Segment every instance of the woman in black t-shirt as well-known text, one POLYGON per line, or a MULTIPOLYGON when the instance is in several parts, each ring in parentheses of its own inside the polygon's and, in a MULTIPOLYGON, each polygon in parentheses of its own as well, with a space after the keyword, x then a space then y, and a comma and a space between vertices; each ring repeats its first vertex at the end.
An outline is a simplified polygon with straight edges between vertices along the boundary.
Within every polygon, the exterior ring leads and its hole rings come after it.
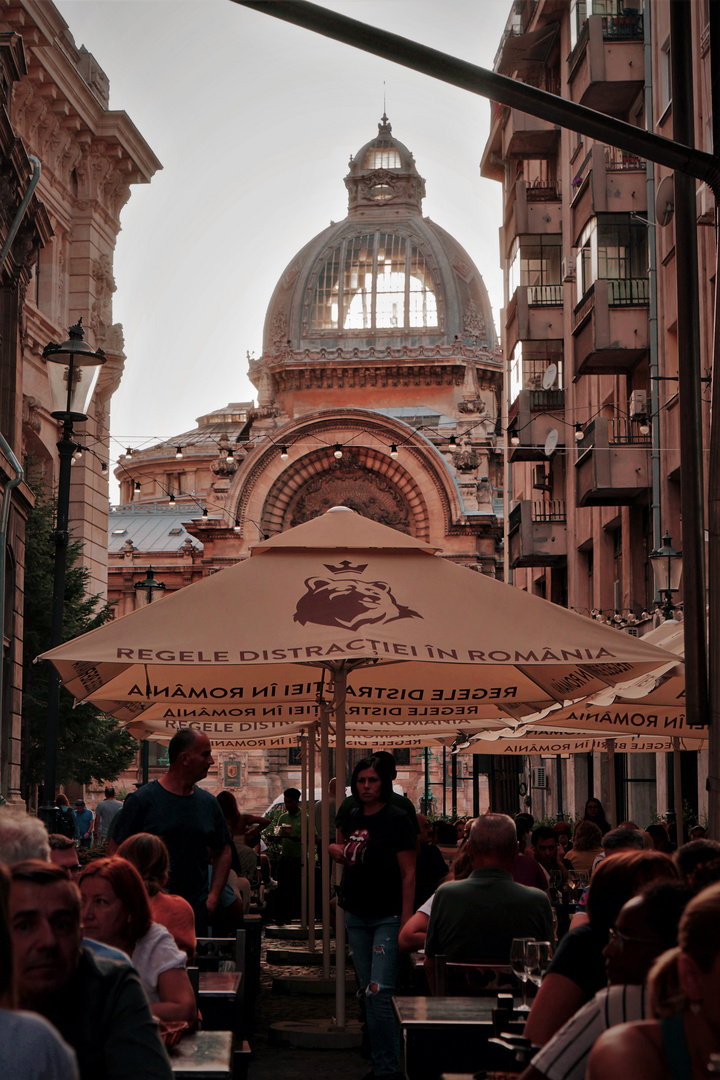
POLYGON ((345 842, 330 845, 329 852, 335 860, 344 864, 339 903, 345 909, 348 940, 358 981, 365 994, 367 1023, 373 1066, 371 1077, 399 1080, 405 1075, 400 1068, 400 1031, 393 1014, 391 1000, 399 967, 398 932, 412 914, 415 883, 416 835, 408 815, 390 803, 392 780, 381 759, 365 758, 356 764, 351 781, 351 790, 359 805, 351 814, 343 831, 345 842))

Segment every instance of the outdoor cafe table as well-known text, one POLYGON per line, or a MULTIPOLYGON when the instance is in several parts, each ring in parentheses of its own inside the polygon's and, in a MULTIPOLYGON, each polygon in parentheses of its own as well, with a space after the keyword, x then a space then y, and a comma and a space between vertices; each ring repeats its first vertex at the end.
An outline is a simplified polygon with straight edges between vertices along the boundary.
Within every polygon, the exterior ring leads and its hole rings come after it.
POLYGON ((169 1053, 174 1080, 232 1080, 233 1068, 233 1034, 229 1031, 197 1031, 192 1035, 182 1039, 169 1053))
POLYGON ((203 1019, 203 1026, 215 1029, 231 1029, 237 1038, 242 1040, 243 1036, 240 990, 243 976, 240 972, 226 972, 200 971, 199 976, 199 1004, 203 1019))
MULTIPOLYGON (((486 997, 415 997, 393 996, 394 1011, 403 1033, 406 1074, 409 1080, 437 1080, 443 1072, 473 1073, 481 1069, 507 1069, 510 1064, 507 1050, 487 1042, 493 1034, 493 1011, 497 1003, 497 994, 486 997)), ((513 1023, 508 1026, 517 1033, 521 1032, 520 1025, 513 1023)))

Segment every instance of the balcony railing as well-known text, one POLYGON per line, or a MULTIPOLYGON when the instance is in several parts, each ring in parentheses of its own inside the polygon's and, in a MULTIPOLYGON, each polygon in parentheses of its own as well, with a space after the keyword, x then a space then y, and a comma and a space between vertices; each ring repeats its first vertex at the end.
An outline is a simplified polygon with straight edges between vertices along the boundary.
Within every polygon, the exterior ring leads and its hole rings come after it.
POLYGON ((566 512, 566 504, 564 500, 553 500, 549 501, 534 501, 532 505, 532 521, 538 523, 557 522, 561 523, 566 522, 567 517, 566 512))
POLYGON ((527 293, 528 305, 533 307, 542 306, 563 306, 563 284, 549 284, 547 285, 541 285, 527 286, 527 293))
POLYGON ((636 445, 651 446, 651 435, 640 433, 640 420, 622 418, 613 418, 609 425, 609 443, 616 445, 636 445))
POLYGON ((532 413, 546 413, 561 412, 564 408, 564 391, 561 389, 551 389, 547 390, 529 390, 529 411, 532 413))
POLYGON ((644 35, 643 16, 638 12, 629 12, 625 14, 607 15, 601 15, 603 39, 616 41, 627 40, 642 40, 644 35))
POLYGON ((620 279, 608 279, 608 301, 610 306, 647 306, 649 301, 649 278, 622 278, 620 279))
POLYGON ((605 146, 605 167, 607 172, 626 171, 645 171, 646 167, 646 160, 638 156, 611 146, 605 146))
POLYGON ((528 183, 526 190, 526 201, 531 202, 558 201, 561 199, 561 187, 559 179, 552 181, 548 181, 528 183))

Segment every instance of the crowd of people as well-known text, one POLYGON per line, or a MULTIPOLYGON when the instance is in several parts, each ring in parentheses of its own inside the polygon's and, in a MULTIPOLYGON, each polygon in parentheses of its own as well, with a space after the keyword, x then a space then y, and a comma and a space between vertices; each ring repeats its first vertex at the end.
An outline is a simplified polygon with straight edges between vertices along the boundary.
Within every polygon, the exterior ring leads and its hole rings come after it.
MULTIPOLYGON (((720 849, 698 825, 684 845, 664 823, 641 830, 632 821, 613 828, 597 799, 590 799, 579 822, 536 823, 527 812, 512 818, 496 812, 435 826, 392 786, 397 774, 392 754, 381 751, 358 762, 351 777, 351 794, 337 805, 334 781, 307 830, 312 852, 341 866, 334 902, 344 910, 348 941, 363 1006, 372 1070, 364 1080, 403 1080, 400 1031, 391 1006, 404 953, 421 952, 430 993, 435 987, 438 964, 507 965, 518 938, 550 943, 552 958, 527 1016, 525 1035, 536 1051, 521 1080, 602 1080, 636 1074, 697 1080, 720 1047, 720 849)), ((167 773, 119 802, 110 786, 94 814, 78 799, 74 810, 65 796, 58 796, 57 832, 49 835, 39 819, 8 810, 0 810, 0 1023, 8 1075, 63 1080, 172 1076, 162 1037, 179 1028, 192 1033, 199 1021, 189 973, 199 936, 230 933, 241 924, 253 890, 278 883, 268 910, 279 921, 298 917, 300 900, 301 828, 306 816, 300 791, 288 787, 277 819, 241 812, 232 791, 215 796, 198 786, 212 763, 212 747, 204 734, 184 729, 169 744, 167 773), (261 834, 273 833, 276 855, 272 867, 261 834)))

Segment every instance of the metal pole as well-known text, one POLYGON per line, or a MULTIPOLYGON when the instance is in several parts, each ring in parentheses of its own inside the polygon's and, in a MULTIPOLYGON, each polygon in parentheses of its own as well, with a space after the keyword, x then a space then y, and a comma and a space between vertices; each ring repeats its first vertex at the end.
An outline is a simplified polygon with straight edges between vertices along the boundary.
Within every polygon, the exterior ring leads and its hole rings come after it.
POLYGON ((563 803, 562 776, 562 758, 561 754, 557 754, 555 759, 556 767, 556 812, 557 820, 562 821, 564 817, 563 803))
POLYGON ((478 817, 480 813, 479 773, 480 755, 472 754, 473 782, 473 817, 478 817))
POLYGON ((608 756, 609 797, 610 812, 613 821, 617 822, 617 801, 616 788, 615 765, 615 757, 614 740, 609 738, 605 740, 606 748, 608 756))
POLYGON ((682 787, 681 754, 679 738, 673 737, 672 742, 673 770, 674 804, 674 808, 676 823, 676 842, 679 848, 683 842, 683 808, 682 787))
POLYGON ((451 754, 451 781, 452 813, 453 821, 457 820, 457 754, 451 754))
MULTIPOLYGON (((716 478, 720 478, 720 380, 720 306, 718 301, 717 284, 720 280, 720 245, 717 241, 717 214, 716 210, 716 258, 715 277, 716 287, 714 320, 712 402, 708 478, 708 516, 709 652, 709 707, 708 774, 706 782, 708 793, 709 836, 714 839, 720 835, 720 487, 716 478)), ((709 7, 711 77, 710 81, 711 109, 713 124, 713 147, 720 148, 720 5, 714 1, 709 7)))
POLYGON ((315 723, 308 726, 307 742, 308 768, 308 788, 309 792, 307 830, 308 835, 307 856, 307 893, 308 943, 311 954, 315 951, 315 871, 316 857, 315 824, 315 723))
MULTIPOLYGON (((686 717, 689 725, 702 725, 708 723, 708 685, 706 635, 705 545, 704 540, 701 353, 700 347, 698 263, 696 215, 696 185, 694 179, 680 170, 675 171, 675 261, 677 280, 677 336, 680 347, 678 371, 681 495, 683 538, 684 649, 686 677, 686 717)), ((672 54, 673 129, 675 136, 692 144, 694 135, 693 75, 692 70, 691 7, 685 0, 670 0, 670 15, 672 54)))
POLYGON ((424 810, 425 815, 429 814, 430 806, 430 779, 429 756, 429 747, 424 747, 424 801, 425 803, 424 810))
POLYGON ((329 798, 328 786, 329 782, 329 707, 323 700, 320 705, 320 736, 321 782, 323 786, 323 811, 321 825, 322 863, 321 875, 322 887, 322 934, 323 978, 330 979, 330 891, 332 862, 327 850, 334 837, 334 822, 330 821, 326 809, 329 798))
MULTIPOLYGON (((334 709, 336 733, 336 780, 338 799, 344 798, 346 778, 345 759, 345 722, 346 670, 345 661, 340 661, 334 669, 334 709)), ((344 911, 338 904, 336 911, 336 1022, 338 1029, 344 1029, 346 1025, 346 1004, 345 995, 346 975, 345 952, 345 918, 344 911)), ((342 874, 340 865, 336 863, 336 881, 339 887, 342 874)))
POLYGON ((384 58, 442 81, 598 140, 687 173, 707 182, 715 190, 720 190, 720 165, 714 156, 575 103, 551 93, 458 59, 409 39, 376 28, 305 0, 232 0, 240 5, 259 11, 384 58))
MULTIPOLYGON (((56 527, 53 534, 55 549, 50 648, 58 646, 62 641, 66 570, 67 560, 71 465, 74 448, 72 419, 68 416, 64 419, 62 437, 58 443, 59 467, 56 519, 56 527)), ((57 751, 61 679, 53 665, 49 676, 46 729, 44 788, 44 805, 40 807, 38 813, 49 832, 55 832, 57 809, 54 804, 56 781, 57 751)))
POLYGON ((308 785, 308 740, 307 733, 303 733, 300 737, 301 757, 301 784, 302 794, 300 807, 301 817, 301 911, 300 925, 302 929, 307 929, 307 895, 308 873, 308 829, 310 806, 310 795, 308 785))
POLYGON ((442 756, 442 813, 443 817, 447 817, 447 794, 446 789, 447 767, 447 749, 445 745, 443 745, 442 756))

